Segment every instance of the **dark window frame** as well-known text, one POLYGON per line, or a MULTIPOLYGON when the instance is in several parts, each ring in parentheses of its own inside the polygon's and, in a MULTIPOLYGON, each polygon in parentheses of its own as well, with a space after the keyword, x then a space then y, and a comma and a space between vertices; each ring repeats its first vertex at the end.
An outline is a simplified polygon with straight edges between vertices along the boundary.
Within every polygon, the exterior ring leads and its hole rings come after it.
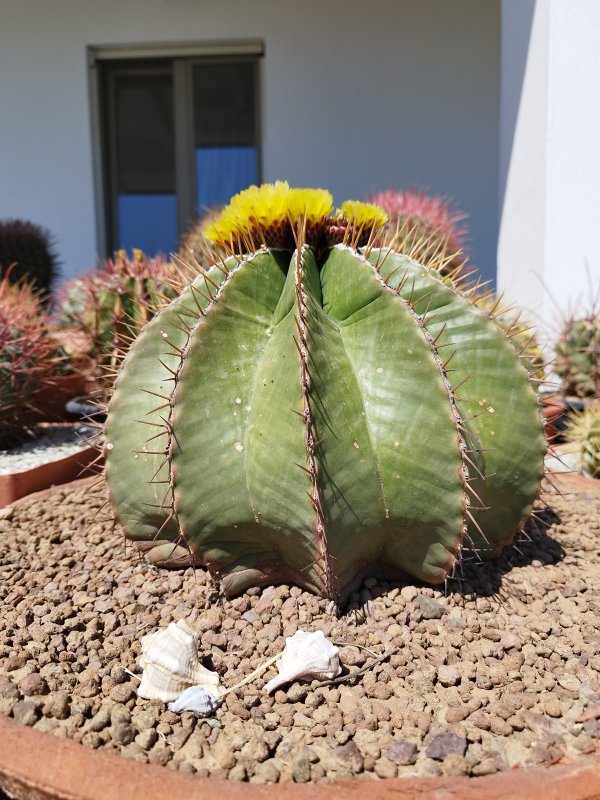
POLYGON ((263 161, 262 154, 262 58, 264 48, 261 42, 206 44, 155 45, 126 47, 88 47, 92 128, 92 140, 98 253, 102 259, 113 253, 118 240, 117 223, 117 176, 114 155, 116 151, 116 125, 113 117, 114 105, 114 83, 119 75, 161 74, 170 73, 173 79, 174 95, 175 154, 175 191, 177 207, 177 234, 180 239, 196 217, 196 173, 194 151, 193 71, 196 64, 216 64, 247 62, 253 65, 255 114, 254 131, 257 160, 258 182, 262 180, 263 161))

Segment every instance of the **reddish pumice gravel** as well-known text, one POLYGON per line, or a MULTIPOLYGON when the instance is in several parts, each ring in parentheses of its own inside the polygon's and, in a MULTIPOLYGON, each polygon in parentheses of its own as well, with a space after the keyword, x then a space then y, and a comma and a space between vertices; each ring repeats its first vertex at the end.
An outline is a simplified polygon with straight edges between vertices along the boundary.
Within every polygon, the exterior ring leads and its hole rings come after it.
POLYGON ((509 550, 500 562, 465 564, 462 586, 450 582, 448 595, 430 587, 367 580, 340 619, 329 614, 326 602, 295 587, 256 588, 235 599, 219 598, 204 571, 167 572, 145 565, 108 522, 93 521, 106 515, 104 487, 75 486, 0 511, 0 712, 36 729, 134 759, 208 777, 250 782, 315 781, 353 777, 377 779, 400 776, 483 775, 513 768, 576 759, 583 753, 597 753, 600 730, 600 560, 600 496, 592 494, 544 497, 554 510, 543 514, 550 527, 509 550), (191 714, 174 715, 162 702, 140 700, 135 693, 137 682, 126 670, 139 673, 140 638, 151 629, 182 618, 199 633, 199 648, 206 665, 219 671, 224 686, 231 686, 284 647, 284 638, 299 629, 322 630, 333 641, 350 643, 341 649, 341 661, 352 673, 375 659, 358 644, 377 654, 397 651, 357 679, 319 688, 314 684, 294 684, 270 698, 262 688, 272 670, 230 696, 211 720, 198 720, 191 714))

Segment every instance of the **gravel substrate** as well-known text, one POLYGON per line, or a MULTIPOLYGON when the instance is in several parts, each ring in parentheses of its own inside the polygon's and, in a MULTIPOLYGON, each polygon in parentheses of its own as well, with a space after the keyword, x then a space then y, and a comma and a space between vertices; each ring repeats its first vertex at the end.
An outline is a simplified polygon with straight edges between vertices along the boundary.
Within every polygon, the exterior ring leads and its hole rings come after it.
POLYGON ((466 565, 461 594, 453 583, 448 596, 429 587, 367 581, 346 615, 338 619, 327 613, 325 602, 296 588, 284 586, 251 591, 233 600, 218 600, 204 571, 166 572, 145 565, 102 520, 103 488, 59 489, 48 497, 0 511, 0 711, 25 725, 141 761, 214 778, 253 782, 314 781, 355 776, 374 779, 408 775, 482 775, 521 766, 547 764, 597 751, 600 728, 600 559, 600 498, 596 495, 548 496, 555 512, 544 512, 549 528, 509 551, 502 563, 466 565), (182 618, 198 632, 206 665, 219 671, 224 686, 231 686, 284 647, 284 638, 298 629, 322 629, 333 641, 350 643, 341 650, 342 662, 352 673, 375 658, 352 645, 362 645, 378 655, 393 649, 395 653, 354 680, 319 688, 314 684, 295 684, 269 698, 262 687, 273 671, 229 696, 210 721, 169 712, 162 702, 137 699, 136 682, 125 669, 139 673, 140 638, 151 629, 182 618))
POLYGON ((87 425, 44 424, 33 429, 31 438, 8 450, 0 449, 0 475, 5 475, 32 469, 42 464, 63 458, 79 451, 88 446, 88 441, 95 431, 87 425))

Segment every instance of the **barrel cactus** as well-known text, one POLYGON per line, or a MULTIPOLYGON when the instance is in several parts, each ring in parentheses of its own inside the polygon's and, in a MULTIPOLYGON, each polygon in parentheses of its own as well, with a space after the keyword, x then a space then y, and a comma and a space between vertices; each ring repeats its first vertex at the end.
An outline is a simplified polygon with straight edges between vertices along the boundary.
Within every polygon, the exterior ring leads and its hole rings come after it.
POLYGON ((423 265, 438 269, 441 273, 456 272, 466 272, 467 248, 469 233, 466 223, 467 215, 460 211, 452 198, 438 195, 432 196, 423 191, 413 189, 397 191, 393 187, 388 190, 372 194, 369 198, 369 202, 378 205, 388 214, 388 220, 384 237, 394 249, 398 249, 423 265))
POLYGON ((331 196, 323 190, 299 190, 280 183, 247 190, 236 197, 204 233, 225 252, 223 260, 208 267, 147 325, 129 351, 116 382, 106 424, 106 472, 116 518, 153 564, 203 564, 219 579, 224 593, 234 595, 250 586, 289 582, 341 602, 366 576, 395 577, 407 574, 432 583, 442 582, 467 548, 481 555, 496 553, 528 519, 542 478, 545 443, 536 397, 514 348, 491 319, 434 273, 401 254, 372 246, 385 215, 373 206, 349 202, 332 216, 331 196))
POLYGON ((554 368, 557 374, 561 379, 561 390, 564 395, 582 398, 600 397, 600 313, 595 302, 593 309, 585 316, 568 320, 564 326, 557 344, 554 368))
POLYGON ((32 425, 39 420, 40 412, 38 405, 41 399, 40 395, 43 390, 51 391, 52 381, 59 369, 57 346, 52 340, 48 331, 48 321, 39 297, 30 285, 20 282, 13 284, 9 282, 9 275, 0 280, 0 447, 10 446, 25 438, 32 425))

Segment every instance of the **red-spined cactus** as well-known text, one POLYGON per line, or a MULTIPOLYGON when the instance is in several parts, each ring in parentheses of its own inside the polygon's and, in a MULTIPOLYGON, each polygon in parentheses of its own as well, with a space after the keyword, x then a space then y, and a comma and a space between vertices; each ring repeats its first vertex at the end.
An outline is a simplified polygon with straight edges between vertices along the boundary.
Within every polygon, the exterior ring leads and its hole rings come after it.
POLYGON ((50 387, 53 378, 59 370, 57 347, 49 334, 47 316, 38 296, 31 286, 22 282, 10 284, 7 275, 0 283, 0 447, 10 446, 26 436, 34 422, 40 419, 39 393, 46 386, 50 387))
POLYGON ((207 566, 220 579, 224 592, 232 595, 251 586, 287 581, 341 601, 368 575, 392 577, 407 573, 433 583, 443 581, 466 547, 483 555, 496 553, 527 520, 542 477, 545 443, 537 399, 518 355, 499 326, 436 273, 395 252, 373 247, 385 213, 358 203, 347 203, 332 217, 331 196, 322 190, 294 190, 276 183, 238 194, 204 234, 224 251, 224 260, 208 267, 146 326, 128 353, 116 383, 106 425, 107 478, 117 519, 154 564, 196 563, 207 566))
POLYGON ((463 270, 467 259, 468 228, 465 223, 466 215, 458 209, 451 198, 437 195, 429 195, 425 192, 413 189, 407 190, 391 189, 373 194, 369 197, 369 202, 379 206, 387 213, 389 220, 387 225, 386 242, 392 249, 408 255, 418 262, 439 270, 444 274, 456 270, 463 270))

